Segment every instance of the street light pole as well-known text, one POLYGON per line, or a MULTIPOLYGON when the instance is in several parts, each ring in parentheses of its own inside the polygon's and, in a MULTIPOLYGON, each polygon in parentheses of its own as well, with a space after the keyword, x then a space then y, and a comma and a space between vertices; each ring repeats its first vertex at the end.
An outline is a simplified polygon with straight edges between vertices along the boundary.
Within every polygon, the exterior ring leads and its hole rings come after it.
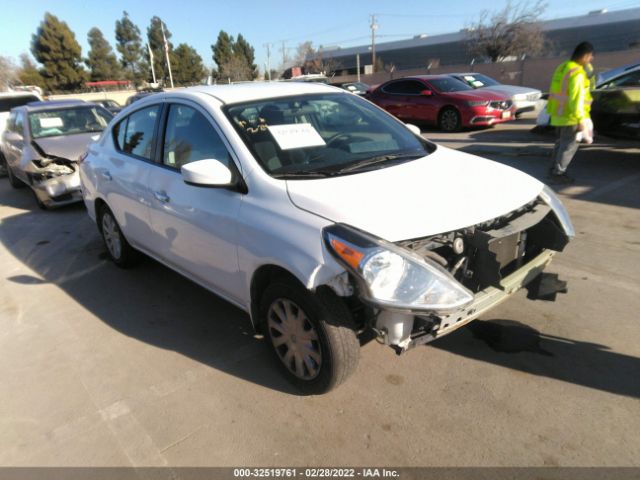
POLYGON ((379 26, 376 22, 376 15, 371 13, 370 17, 371 23, 370 22, 371 34, 371 40, 372 62, 372 69, 374 73, 376 69, 376 61, 375 38, 375 32, 379 26))

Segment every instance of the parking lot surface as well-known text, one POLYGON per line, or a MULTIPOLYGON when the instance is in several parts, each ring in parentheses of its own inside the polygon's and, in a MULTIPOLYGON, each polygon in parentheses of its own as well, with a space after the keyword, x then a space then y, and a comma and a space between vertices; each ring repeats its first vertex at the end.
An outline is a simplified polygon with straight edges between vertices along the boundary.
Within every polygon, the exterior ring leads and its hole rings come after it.
MULTIPOLYGON (((640 466, 640 224, 640 149, 629 149, 626 142, 608 141, 581 149, 569 170, 578 182, 559 190, 576 226, 577 237, 548 269, 568 282, 568 291, 554 302, 528 300, 524 291, 479 320, 443 339, 399 357, 390 349, 371 341, 363 347, 358 371, 341 388, 322 397, 300 397, 282 377, 264 342, 253 336, 248 315, 148 258, 133 270, 122 270, 107 261, 100 236, 81 205, 50 211, 39 211, 28 189, 12 190, 5 178, 0 184, 0 466, 248 466, 305 465, 438 466, 640 466)), ((501 161, 543 179, 553 138, 531 134, 532 118, 491 129, 450 134, 427 130, 424 135, 442 144, 501 161)), ((437 206, 424 205, 424 215, 437 206)))

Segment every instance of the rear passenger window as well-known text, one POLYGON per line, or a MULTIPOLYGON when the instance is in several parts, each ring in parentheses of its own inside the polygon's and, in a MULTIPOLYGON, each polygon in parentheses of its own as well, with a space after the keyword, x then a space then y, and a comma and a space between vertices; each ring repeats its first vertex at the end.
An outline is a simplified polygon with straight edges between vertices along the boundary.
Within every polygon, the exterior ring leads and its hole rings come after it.
POLYGON ((179 168, 183 165, 194 161, 206 159, 216 159, 228 166, 231 160, 227 149, 211 123, 204 115, 192 108, 184 105, 171 104, 167 121, 163 152, 163 163, 168 166, 179 168))
POLYGON ((132 154, 150 160, 152 156, 153 140, 153 136, 156 122, 159 116, 160 106, 157 105, 134 112, 115 126, 113 131, 115 144, 119 150, 125 153, 132 154))

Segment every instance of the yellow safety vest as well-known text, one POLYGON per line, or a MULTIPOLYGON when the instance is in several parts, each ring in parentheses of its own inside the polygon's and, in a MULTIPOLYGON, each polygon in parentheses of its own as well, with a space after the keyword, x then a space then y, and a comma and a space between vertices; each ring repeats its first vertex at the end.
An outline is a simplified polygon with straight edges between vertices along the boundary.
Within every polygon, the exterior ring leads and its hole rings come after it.
POLYGON ((547 106, 547 110, 551 118, 551 126, 566 126, 577 125, 583 120, 589 118, 591 102, 590 82, 584 68, 576 62, 569 60, 558 66, 553 74, 547 106))

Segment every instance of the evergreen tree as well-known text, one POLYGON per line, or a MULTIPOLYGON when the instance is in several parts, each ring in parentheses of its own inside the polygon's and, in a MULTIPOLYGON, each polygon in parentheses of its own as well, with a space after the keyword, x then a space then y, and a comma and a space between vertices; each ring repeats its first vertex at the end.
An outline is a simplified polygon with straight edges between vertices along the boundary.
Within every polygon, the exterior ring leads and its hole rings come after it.
POLYGON ((174 51, 175 63, 172 63, 172 69, 175 83, 179 85, 186 85, 200 82, 205 77, 206 73, 202 63, 202 59, 198 54, 194 48, 184 43, 180 43, 174 51))
POLYGON ((37 65, 31 59, 27 53, 20 54, 21 65, 17 72, 18 81, 23 85, 34 85, 42 88, 46 87, 44 79, 38 70, 37 65))
POLYGON ((221 30, 219 33, 216 43, 211 46, 213 53, 212 57, 215 63, 218 65, 217 74, 218 78, 222 78, 221 66, 229 62, 232 58, 234 53, 233 48, 234 41, 233 37, 228 35, 225 31, 221 30))
POLYGON ((104 37, 102 33, 98 28, 94 27, 88 33, 88 42, 91 48, 88 57, 85 61, 90 70, 90 77, 92 81, 115 80, 119 80, 121 73, 120 68, 117 60, 112 48, 104 37))
POLYGON ((80 88, 88 76, 81 66, 82 59, 80 46, 73 33, 65 22, 61 21, 55 16, 47 12, 36 33, 32 36, 31 51, 36 60, 44 66, 41 72, 48 90, 72 90, 80 88))
POLYGON ((255 53, 254 49, 244 38, 242 34, 238 34, 237 40, 233 46, 234 54, 240 58, 245 59, 250 72, 251 80, 255 80, 258 76, 258 69, 255 63, 255 53))
POLYGON ((122 19, 116 21, 115 25, 116 47, 121 57, 120 61, 126 78, 138 84, 148 79, 148 63, 145 59, 146 54, 143 48, 139 29, 130 19, 128 13, 124 10, 122 19))
POLYGON ((217 65, 217 71, 214 69, 214 74, 218 80, 224 82, 230 79, 231 81, 254 80, 258 75, 258 69, 255 63, 254 48, 247 42, 240 33, 236 42, 233 37, 221 30, 218 36, 216 43, 211 46, 213 54, 213 59, 217 65))
POLYGON ((167 40, 169 51, 170 62, 172 63, 172 71, 175 58, 173 54, 173 45, 169 40, 172 36, 165 23, 159 17, 155 16, 151 20, 147 32, 148 43, 153 53, 155 73, 158 81, 164 80, 167 85, 169 82, 169 74, 168 67, 166 63, 165 46, 162 31, 162 26, 164 29, 164 34, 167 40))

